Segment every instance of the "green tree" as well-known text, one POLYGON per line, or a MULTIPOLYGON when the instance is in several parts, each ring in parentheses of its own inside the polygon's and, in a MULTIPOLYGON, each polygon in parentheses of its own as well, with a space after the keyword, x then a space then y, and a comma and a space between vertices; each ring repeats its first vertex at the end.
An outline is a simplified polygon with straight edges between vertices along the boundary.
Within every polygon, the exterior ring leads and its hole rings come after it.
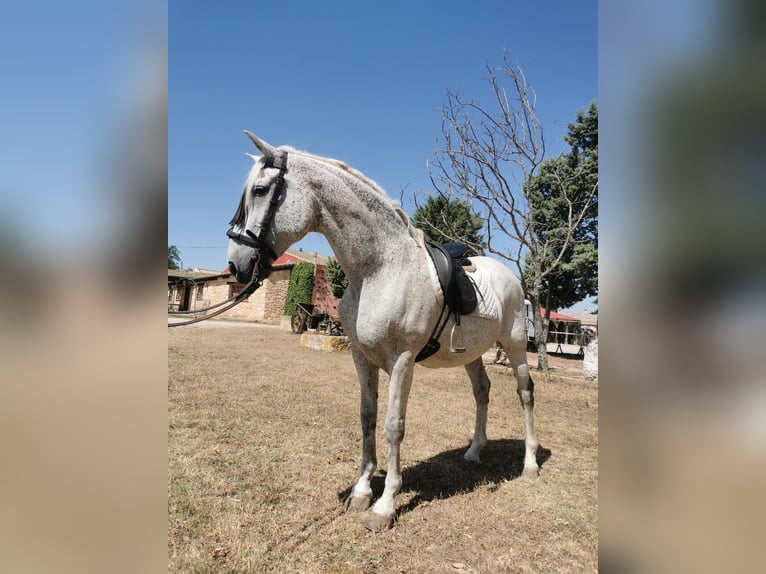
POLYGON ((331 290, 334 296, 338 298, 342 297, 348 285, 348 280, 336 258, 329 258, 326 270, 326 276, 330 282, 331 290))
POLYGON ((302 262, 295 265, 292 269, 290 276, 285 304, 284 314, 289 316, 293 314, 298 303, 306 304, 311 303, 314 281, 314 268, 313 264, 306 262, 302 262))
MULTIPOLYGON (((557 158, 544 161, 535 175, 529 180, 527 195, 529 199, 532 223, 537 243, 545 247, 545 265, 550 266, 553 258, 561 254, 557 266, 543 278, 542 305, 547 311, 568 307, 598 292, 598 115, 596 105, 593 101, 586 112, 578 111, 575 123, 569 124, 565 140, 570 146, 570 151, 557 158), (583 213, 577 226, 570 230, 567 221, 571 210, 583 213)), ((525 281, 529 281, 532 267, 531 258, 527 253, 525 264, 525 281)))
POLYGON ((469 248, 470 254, 483 254, 486 244, 483 237, 479 232, 484 226, 484 220, 472 210, 469 203, 455 199, 450 200, 443 196, 428 196, 426 204, 418 207, 412 219, 413 224, 427 233, 436 243, 457 242, 466 244, 469 248))
MULTIPOLYGON (((584 222, 590 220, 591 205, 597 194, 597 172, 593 170, 594 179, 583 178, 586 160, 597 164, 597 153, 580 158, 590 140, 589 123, 598 119, 588 117, 567 136, 578 153, 555 159, 548 158, 543 128, 535 113, 536 94, 527 81, 522 67, 510 61, 506 51, 503 62, 499 67, 485 66, 492 96, 480 103, 448 89, 446 103, 442 110, 442 128, 443 144, 429 163, 429 177, 440 196, 464 198, 486 221, 486 251, 513 264, 524 283, 525 294, 535 309, 542 305, 549 277, 568 261, 583 260, 592 257, 589 248, 575 247, 584 222), (552 196, 546 211, 535 208, 536 200, 532 195, 538 188, 536 177, 547 178, 552 196), (587 181, 590 187, 578 184, 587 181)), ((548 364, 546 347, 547 327, 538 313, 534 313, 535 335, 538 352, 538 369, 547 370, 548 364)))
POLYGON ((168 248, 168 269, 172 269, 177 270, 181 268, 181 262, 182 262, 180 250, 174 245, 170 245, 168 248))

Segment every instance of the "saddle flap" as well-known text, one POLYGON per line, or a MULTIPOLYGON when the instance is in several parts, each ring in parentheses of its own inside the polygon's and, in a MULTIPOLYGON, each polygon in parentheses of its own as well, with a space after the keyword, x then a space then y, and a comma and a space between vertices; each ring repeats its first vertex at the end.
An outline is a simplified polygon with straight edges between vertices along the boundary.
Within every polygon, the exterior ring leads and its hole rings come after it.
POLYGON ((442 291, 447 298, 448 290, 452 277, 454 264, 452 259, 446 251, 439 245, 429 241, 425 245, 434 264, 442 291))
POLYGON ((461 265, 468 249, 465 245, 453 243, 442 245, 427 241, 426 247, 434 263, 442 290, 445 296, 446 303, 451 311, 464 315, 472 313, 478 305, 478 299, 473 282, 461 265), (457 253, 458 257, 453 257, 451 253, 457 253))
POLYGON ((464 268, 464 262, 471 262, 465 257, 468 247, 460 244, 449 244, 442 246, 426 239, 425 247, 434 265, 441 289, 444 296, 444 304, 438 320, 430 339, 416 357, 416 362, 422 361, 436 353, 440 347, 438 340, 445 326, 450 314, 455 314, 455 323, 450 335, 450 351, 454 353, 465 352, 460 324, 460 315, 470 314, 478 307, 478 300, 475 284, 464 268), (441 322, 446 307, 448 312, 443 322, 441 322))
POLYGON ((476 308, 478 304, 478 299, 474 284, 462 266, 455 265, 453 272, 452 284, 449 291, 448 300, 452 299, 450 306, 462 315, 466 315, 472 313, 476 308))

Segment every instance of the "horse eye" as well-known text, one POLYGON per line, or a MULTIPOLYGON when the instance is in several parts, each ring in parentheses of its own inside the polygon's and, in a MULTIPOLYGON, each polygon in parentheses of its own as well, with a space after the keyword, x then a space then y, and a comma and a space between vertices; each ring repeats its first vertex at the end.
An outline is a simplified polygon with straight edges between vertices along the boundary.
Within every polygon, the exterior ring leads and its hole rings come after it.
POLYGON ((269 188, 268 186, 258 185, 254 185, 252 188, 252 193, 257 196, 262 196, 266 194, 268 192, 269 188))

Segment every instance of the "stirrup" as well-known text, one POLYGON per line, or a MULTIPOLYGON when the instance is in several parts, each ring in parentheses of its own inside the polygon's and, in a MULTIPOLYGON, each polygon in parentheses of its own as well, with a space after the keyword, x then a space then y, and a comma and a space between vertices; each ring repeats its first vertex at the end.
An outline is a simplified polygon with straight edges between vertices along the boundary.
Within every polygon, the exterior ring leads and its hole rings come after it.
POLYGON ((455 323, 452 328, 450 338, 450 353, 462 353, 466 351, 466 349, 464 345, 462 328, 459 323, 455 323), (458 329, 457 333, 459 337, 459 346, 455 346, 455 339, 456 329, 458 329))

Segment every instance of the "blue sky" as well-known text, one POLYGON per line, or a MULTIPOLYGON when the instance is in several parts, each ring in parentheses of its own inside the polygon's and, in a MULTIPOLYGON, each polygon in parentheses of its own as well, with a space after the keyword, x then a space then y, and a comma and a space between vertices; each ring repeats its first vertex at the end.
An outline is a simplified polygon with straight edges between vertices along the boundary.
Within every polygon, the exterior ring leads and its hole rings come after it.
POLYGON ((27 234, 26 223, 33 222, 37 232, 24 239, 30 246, 43 248, 47 254, 62 250, 76 257, 83 245, 98 243, 92 237, 101 223, 113 215, 103 210, 113 195, 104 190, 116 182, 109 177, 124 145, 127 122, 148 83, 146 70, 158 61, 157 45, 164 40, 166 25, 164 7, 153 0, 137 0, 133 2, 103 2, 99 0, 77 0, 69 2, 10 1, 3 3, 0 13, 0 72, 3 104, 0 108, 0 155, 2 162, 0 172, 0 224, 10 224, 14 232, 27 234))
MULTIPOLYGON (((225 269, 226 227, 236 207, 251 160, 243 154, 255 150, 241 131, 247 129, 275 145, 287 144, 317 154, 340 158, 378 182, 395 199, 402 190, 430 189, 425 163, 439 144, 441 116, 447 88, 481 101, 490 95, 484 64, 499 65, 504 49, 525 68, 527 79, 538 95, 537 111, 545 129, 549 153, 556 156, 564 150, 563 136, 578 111, 597 98, 597 5, 596 1, 479 1, 470 5, 455 1, 324 2, 275 2, 231 1, 216 3, 188 0, 169 2, 169 39, 168 242, 180 247, 184 267, 225 269)), ((329 248, 322 237, 311 233, 295 247, 329 254, 329 248)), ((412 215, 412 206, 405 200, 404 208, 412 215)))

